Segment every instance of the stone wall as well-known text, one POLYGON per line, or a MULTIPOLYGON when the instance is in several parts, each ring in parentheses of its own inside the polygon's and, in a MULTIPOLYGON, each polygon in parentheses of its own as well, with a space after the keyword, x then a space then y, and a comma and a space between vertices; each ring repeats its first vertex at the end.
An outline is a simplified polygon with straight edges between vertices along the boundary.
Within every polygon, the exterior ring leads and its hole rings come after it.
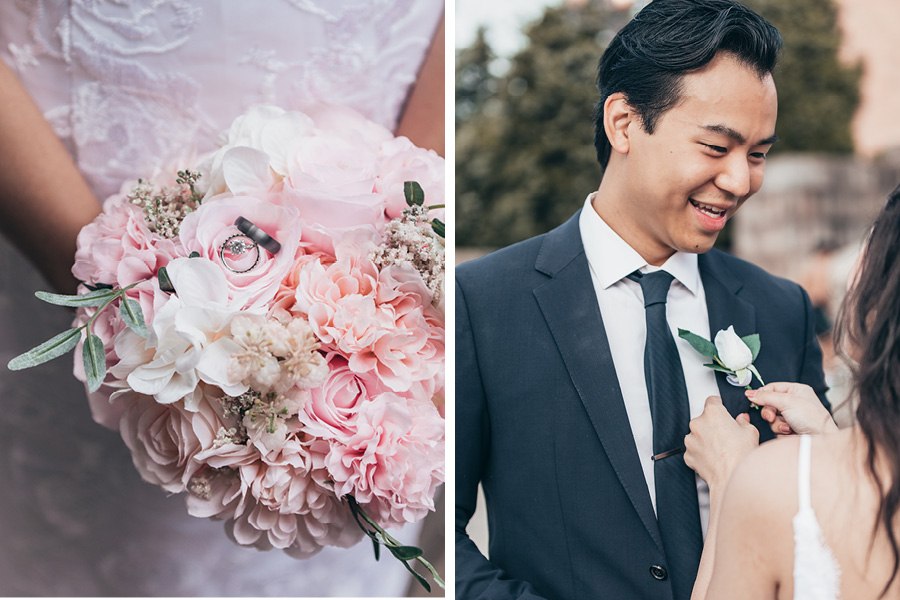
POLYGON ((762 190, 749 200, 733 221, 734 253, 778 275, 796 279, 804 272, 815 249, 823 244, 837 247, 860 242, 885 201, 887 195, 900 181, 900 155, 894 154, 875 160, 856 157, 840 157, 801 154, 774 156, 767 166, 766 177, 762 190))

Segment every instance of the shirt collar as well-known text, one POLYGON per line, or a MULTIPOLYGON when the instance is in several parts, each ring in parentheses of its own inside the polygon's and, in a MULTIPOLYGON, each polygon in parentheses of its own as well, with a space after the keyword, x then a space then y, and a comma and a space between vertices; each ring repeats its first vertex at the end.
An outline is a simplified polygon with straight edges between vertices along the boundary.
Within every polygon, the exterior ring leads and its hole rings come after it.
MULTIPOLYGON (((579 220, 580 233, 590 267, 602 289, 607 289, 634 271, 651 272, 659 269, 651 266, 598 215, 591 203, 594 194, 590 194, 587 198, 579 220)), ((700 287, 697 254, 682 252, 676 252, 659 268, 669 273, 694 295, 698 293, 700 287)))

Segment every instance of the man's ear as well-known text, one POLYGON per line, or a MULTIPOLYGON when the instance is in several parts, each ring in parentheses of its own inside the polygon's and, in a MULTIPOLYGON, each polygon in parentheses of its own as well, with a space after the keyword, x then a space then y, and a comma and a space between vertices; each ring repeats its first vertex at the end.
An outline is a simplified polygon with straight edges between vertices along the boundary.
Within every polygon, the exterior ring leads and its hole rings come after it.
POLYGON ((627 155, 630 149, 629 126, 639 117, 628 102, 623 92, 617 92, 610 95, 604 103, 603 122, 605 132, 613 151, 627 155))

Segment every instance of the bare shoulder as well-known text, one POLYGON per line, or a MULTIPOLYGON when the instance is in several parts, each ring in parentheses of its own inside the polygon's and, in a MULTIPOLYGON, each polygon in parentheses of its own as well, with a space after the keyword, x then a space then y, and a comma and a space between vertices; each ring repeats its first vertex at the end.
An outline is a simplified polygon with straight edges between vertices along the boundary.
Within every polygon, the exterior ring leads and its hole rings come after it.
MULTIPOLYGON (((727 564, 729 555, 733 560, 740 556, 755 565, 754 575, 772 585, 782 585, 789 581, 793 562, 793 537, 792 520, 797 511, 797 468, 798 438, 788 438, 765 443, 748 455, 736 468, 726 489, 722 502, 719 530, 719 539, 729 538, 730 543, 723 543, 722 560, 719 565, 727 564)), ((736 571, 731 577, 739 577, 736 571)))
POLYGON ((797 507, 796 491, 797 485, 799 438, 795 436, 779 439, 761 445, 740 462, 730 480, 725 498, 732 496, 747 499, 761 511, 784 508, 788 514, 793 515, 797 507))

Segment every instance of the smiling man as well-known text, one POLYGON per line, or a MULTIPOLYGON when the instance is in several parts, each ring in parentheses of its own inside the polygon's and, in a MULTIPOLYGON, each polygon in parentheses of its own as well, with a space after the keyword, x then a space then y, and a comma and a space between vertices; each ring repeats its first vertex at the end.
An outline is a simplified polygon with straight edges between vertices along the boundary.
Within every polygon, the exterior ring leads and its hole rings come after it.
MULTIPOLYGON (((681 327, 709 339, 731 325, 740 336, 758 333, 762 344, 755 366, 767 380, 806 382, 823 397, 825 388, 809 299, 800 287, 711 248, 727 221, 762 185, 767 153, 776 141, 777 94, 771 74, 782 42, 777 30, 757 14, 731 0, 654 0, 618 34, 600 60, 594 143, 605 174, 598 189, 587 197, 583 209, 557 229, 457 268, 456 434, 457 438, 457 598, 688 600, 695 576, 708 519, 708 487, 683 463, 683 438, 709 395, 720 395, 733 416, 749 408, 742 388, 732 386, 676 334, 681 327), (490 560, 481 555, 465 533, 480 482, 486 494, 490 535, 490 560)), ((750 416, 764 440, 773 434, 755 412, 750 416)))

